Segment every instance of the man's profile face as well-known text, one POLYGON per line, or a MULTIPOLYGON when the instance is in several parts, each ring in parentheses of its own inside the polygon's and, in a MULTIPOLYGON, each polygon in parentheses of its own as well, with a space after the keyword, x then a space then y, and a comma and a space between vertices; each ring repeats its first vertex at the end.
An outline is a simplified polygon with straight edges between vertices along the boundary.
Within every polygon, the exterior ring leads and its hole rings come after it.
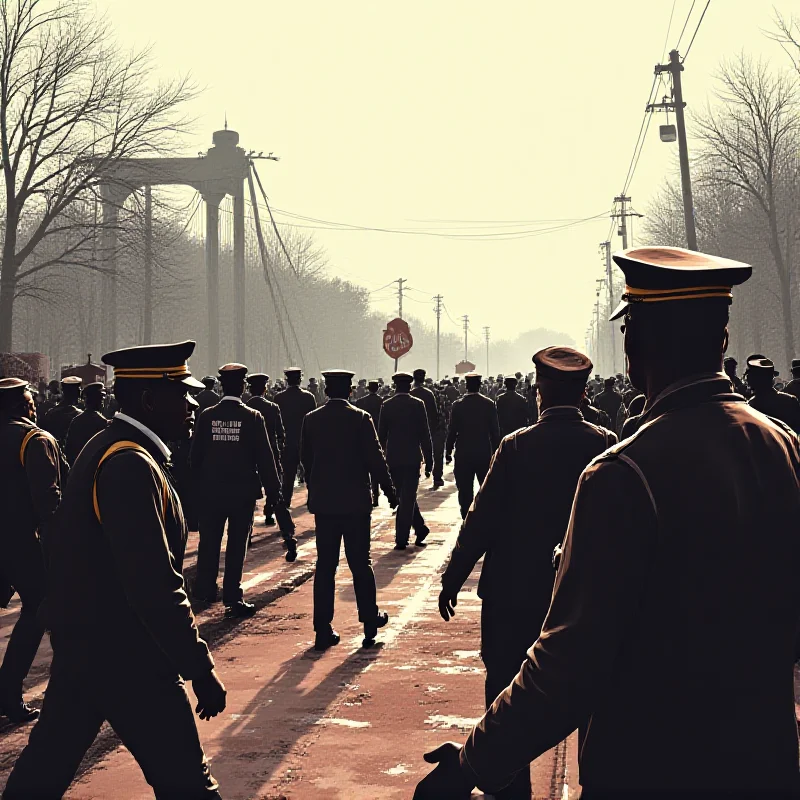
POLYGON ((32 392, 28 390, 26 390, 23 395, 25 403, 25 411, 24 416, 31 420, 32 422, 36 423, 37 417, 36 404, 32 392))
POLYGON ((158 428, 159 435, 167 441, 180 441, 190 438, 193 427, 195 410, 200 406, 190 394, 186 386, 180 382, 172 381, 160 381, 142 398, 153 421, 153 428, 158 428))

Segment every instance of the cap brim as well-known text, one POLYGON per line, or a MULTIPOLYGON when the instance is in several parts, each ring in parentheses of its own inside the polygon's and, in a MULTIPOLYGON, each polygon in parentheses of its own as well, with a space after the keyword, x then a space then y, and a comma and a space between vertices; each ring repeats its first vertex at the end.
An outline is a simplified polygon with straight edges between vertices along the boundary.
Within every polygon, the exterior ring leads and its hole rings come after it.
POLYGON ((629 305, 628 301, 622 301, 616 308, 612 314, 608 319, 608 321, 613 321, 623 316, 626 312, 629 305))
POLYGON ((191 376, 183 377, 179 382, 189 388, 205 389, 205 385, 191 376))

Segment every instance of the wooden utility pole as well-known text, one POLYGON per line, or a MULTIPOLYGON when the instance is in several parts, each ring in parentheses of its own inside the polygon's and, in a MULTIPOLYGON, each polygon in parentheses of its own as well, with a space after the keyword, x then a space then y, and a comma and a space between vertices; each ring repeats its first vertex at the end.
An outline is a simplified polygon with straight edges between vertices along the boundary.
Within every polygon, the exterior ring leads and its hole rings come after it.
MULTIPOLYGON (((400 278, 397 280, 398 286, 398 316, 401 320, 403 317, 403 286, 407 279, 400 278)), ((395 358, 395 362, 394 367, 396 373, 398 370, 398 365, 399 359, 395 358)))
POLYGON ((438 294, 433 298, 436 302, 435 310, 436 316, 436 369, 437 383, 440 379, 440 322, 442 307, 442 303, 443 299, 442 295, 438 294))
MULTIPOLYGON (((608 291, 609 316, 613 310, 614 305, 613 288, 611 251, 611 242, 606 241, 599 244, 604 256, 606 273, 606 279, 608 291)), ((612 373, 616 374, 616 354, 615 327, 613 323, 609 322, 608 325, 610 332, 611 360, 612 373)))
POLYGON ((486 348, 486 371, 487 377, 489 374, 489 351, 490 331, 490 327, 484 327, 483 330, 485 338, 486 348))
POLYGON ((153 272, 153 241, 152 218, 152 194, 150 185, 146 185, 144 192, 145 197, 144 220, 144 308, 143 331, 143 344, 148 345, 152 344, 153 330, 153 290, 152 286, 153 272))
POLYGON ((677 50, 672 50, 669 55, 670 60, 668 64, 655 66, 655 73, 670 72, 672 79, 672 101, 648 105, 647 110, 651 111, 657 108, 671 109, 675 111, 683 201, 685 229, 688 249, 697 251, 697 243, 691 181, 684 113, 685 103, 683 99, 682 89, 681 74, 684 68, 677 50))
POLYGON ((468 330, 469 320, 468 315, 464 315, 462 318, 464 330, 464 361, 468 361, 468 330))

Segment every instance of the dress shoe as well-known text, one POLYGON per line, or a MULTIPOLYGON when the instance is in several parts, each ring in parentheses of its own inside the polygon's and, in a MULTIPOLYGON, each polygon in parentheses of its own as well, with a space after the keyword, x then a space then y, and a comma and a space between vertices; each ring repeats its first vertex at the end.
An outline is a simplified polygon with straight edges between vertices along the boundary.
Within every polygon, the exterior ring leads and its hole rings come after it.
POLYGON ((226 607, 225 612, 225 617, 232 618, 244 618, 251 617, 257 612, 254 604, 241 600, 233 605, 226 607))
POLYGON ((295 541, 287 543, 287 551, 285 555, 285 560, 290 563, 294 562, 297 558, 297 545, 295 541))
POLYGON ((376 617, 375 620, 368 623, 364 623, 364 639, 362 643, 363 647, 370 647, 374 644, 378 629, 384 627, 388 622, 389 617, 387 612, 379 612, 376 617))
POLYGON ((420 530, 415 532, 415 546, 425 546, 424 541, 430 533, 430 529, 426 526, 420 530))
POLYGON ((444 480, 434 480, 433 487, 435 489, 442 488, 445 484, 444 480))
POLYGON ((38 718, 40 712, 29 705, 20 698, 18 700, 12 701, 4 701, 0 702, 0 715, 7 717, 13 724, 22 724, 30 722, 38 718))
POLYGON ((274 516, 272 515, 265 515, 265 518, 264 525, 268 527, 274 526, 276 525, 276 521, 274 516))
POLYGON ((192 601, 198 603, 211 604, 217 602, 218 598, 218 589, 215 587, 212 593, 208 594, 199 592, 192 586, 190 597, 192 601))
POLYGON ((316 632, 314 649, 318 651, 323 651, 328 649, 331 647, 339 644, 341 637, 333 628, 327 631, 316 632))
POLYGON ((407 549, 407 544, 405 543, 397 542, 394 547, 393 549, 398 551, 402 551, 407 549))

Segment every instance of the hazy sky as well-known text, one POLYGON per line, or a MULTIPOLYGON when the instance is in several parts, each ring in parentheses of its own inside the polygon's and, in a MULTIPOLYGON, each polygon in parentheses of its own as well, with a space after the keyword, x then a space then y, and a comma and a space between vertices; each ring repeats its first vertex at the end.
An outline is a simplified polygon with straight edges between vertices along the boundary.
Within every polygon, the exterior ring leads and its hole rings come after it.
MULTIPOLYGON (((538 2, 439 0, 390 2, 147 0, 101 0, 123 46, 152 44, 163 76, 188 71, 205 90, 192 109, 198 115, 197 136, 187 153, 210 146, 211 132, 221 127, 225 113, 245 148, 276 152, 281 162, 258 162, 272 205, 308 217, 369 227, 413 228, 469 234, 503 231, 534 232, 572 220, 603 214, 600 219, 553 232, 500 241, 484 236, 463 239, 357 231, 313 231, 328 251, 333 272, 375 290, 399 276, 410 280, 409 312, 434 321, 429 295, 440 292, 453 319, 468 313, 473 332, 487 325, 497 339, 540 325, 565 331, 582 344, 595 299, 595 280, 602 272, 597 246, 610 230, 607 213, 627 171, 656 65, 662 57, 673 0, 538 2)), ((715 70, 721 59, 742 50, 789 64, 781 49, 761 33, 771 25, 773 3, 760 0, 713 0, 685 65, 684 94, 690 110, 706 103, 713 93, 715 70)), ((676 146, 660 143, 655 116, 629 193, 640 213, 671 169, 676 146)), ((667 50, 675 46, 692 2, 676 0, 667 50)), ((685 52, 706 0, 697 0, 680 49, 685 52)), ((390 314, 397 309, 393 294, 376 292, 375 307, 390 314)), ((779 11, 800 14, 800 1, 776 0, 779 11)))

